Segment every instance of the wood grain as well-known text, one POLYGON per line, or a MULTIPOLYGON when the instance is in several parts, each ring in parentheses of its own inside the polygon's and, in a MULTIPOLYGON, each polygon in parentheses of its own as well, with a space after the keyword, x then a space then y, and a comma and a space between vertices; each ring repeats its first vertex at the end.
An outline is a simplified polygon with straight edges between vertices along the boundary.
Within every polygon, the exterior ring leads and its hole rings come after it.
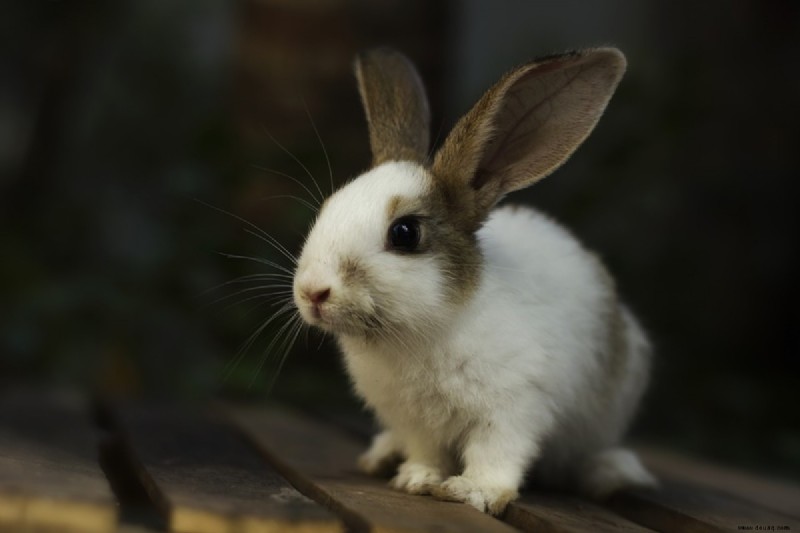
POLYGON ((771 511, 751 502, 721 491, 686 483, 663 480, 658 490, 646 491, 633 491, 616 495, 608 503, 612 509, 633 521, 659 531, 676 532, 703 533, 741 530, 740 528, 774 527, 777 531, 781 527, 787 527, 792 531, 800 531, 800 521, 787 515, 771 511))
POLYGON ((343 531, 342 522, 331 513, 298 492, 237 435, 226 426, 206 416, 174 408, 127 407, 115 408, 114 417, 142 481, 160 509, 165 513, 169 529, 176 532, 195 533, 263 533, 272 532, 317 533, 343 531))
POLYGON ((330 426, 290 412, 239 407, 227 407, 225 411, 292 483, 303 491, 341 515, 352 530, 394 533, 418 531, 491 533, 515 531, 512 527, 463 504, 436 501, 431 497, 409 495, 389 488, 385 481, 364 476, 354 471, 356 457, 363 450, 363 445, 330 426))
POLYGON ((87 400, 79 395, 62 392, 26 390, 6 392, 0 395, 0 528, 11 531, 63 531, 104 532, 116 529, 117 523, 116 501, 98 461, 98 441, 87 400))
POLYGON ((733 469, 666 450, 650 447, 637 447, 637 451, 645 464, 660 477, 727 492, 742 499, 748 500, 761 507, 792 516, 800 521, 800 485, 759 476, 745 471, 733 469))
POLYGON ((622 533, 639 533, 652 530, 627 519, 598 504, 570 494, 547 491, 525 491, 518 500, 510 504, 504 518, 508 523, 525 531, 560 533, 592 532, 603 533, 617 532, 622 533))
MULTIPOLYGON (((525 490, 519 499, 510 504, 503 518, 508 524, 525 531, 550 532, 641 532, 649 529, 628 520, 603 506, 569 494, 538 490, 525 490)), ((355 436, 357 440, 366 443, 376 431, 375 426, 369 417, 351 413, 315 413, 315 416, 333 421, 336 426, 355 436)))

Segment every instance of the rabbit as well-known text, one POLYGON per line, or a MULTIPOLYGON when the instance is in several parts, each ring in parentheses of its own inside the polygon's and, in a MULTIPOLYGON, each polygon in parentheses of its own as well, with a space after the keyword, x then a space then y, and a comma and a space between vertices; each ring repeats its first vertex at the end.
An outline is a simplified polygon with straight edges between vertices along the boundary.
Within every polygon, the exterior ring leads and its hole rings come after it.
POLYGON ((531 207, 495 207, 507 193, 532 185, 559 167, 585 139, 600 118, 626 67, 624 55, 615 48, 590 49, 542 58, 508 72, 459 120, 433 156, 429 157, 430 112, 426 94, 414 65, 400 52, 382 47, 360 54, 353 64, 366 117, 373 160, 371 168, 327 197, 303 244, 293 278, 293 299, 304 322, 334 335, 356 394, 376 416, 382 430, 359 460, 360 469, 375 475, 397 466, 391 485, 399 490, 467 504, 496 516, 502 513, 529 473, 534 481, 602 498, 623 487, 655 485, 656 481, 633 452, 619 446, 648 382, 652 345, 634 316, 618 299, 614 282, 600 261, 560 225, 531 207))

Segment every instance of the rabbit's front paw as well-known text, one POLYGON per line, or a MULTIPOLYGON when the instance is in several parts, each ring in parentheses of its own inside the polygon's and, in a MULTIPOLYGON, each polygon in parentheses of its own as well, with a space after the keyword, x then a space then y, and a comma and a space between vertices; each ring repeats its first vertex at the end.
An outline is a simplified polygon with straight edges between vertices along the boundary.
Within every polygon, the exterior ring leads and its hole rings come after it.
POLYGON ((432 491, 433 496, 442 500, 464 502, 483 512, 487 512, 496 516, 502 514, 509 502, 515 499, 518 494, 514 487, 497 487, 480 485, 471 479, 463 476, 452 476, 442 483, 432 491))
POLYGON ((391 486, 399 490, 402 490, 411 494, 429 494, 442 483, 442 476, 441 472, 438 468, 419 463, 414 463, 406 461, 398 468, 398 472, 391 482, 391 486))

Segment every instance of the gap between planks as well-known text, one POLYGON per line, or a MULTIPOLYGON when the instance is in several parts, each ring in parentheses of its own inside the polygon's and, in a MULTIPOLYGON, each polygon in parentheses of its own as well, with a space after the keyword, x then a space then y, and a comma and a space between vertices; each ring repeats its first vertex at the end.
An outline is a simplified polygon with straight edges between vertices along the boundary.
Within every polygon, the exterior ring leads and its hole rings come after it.
POLYGON ((98 460, 99 435, 92 419, 90 407, 84 396, 63 391, 26 388, 0 393, 0 528, 10 531, 73 531, 102 533, 116 530, 118 519, 116 500, 98 460))
MULTIPOLYGON (((524 531, 532 531, 549 533, 608 532, 642 532, 651 530, 624 517, 594 502, 579 498, 571 494, 560 492, 527 490, 522 492, 520 498, 510 504, 502 518, 505 522, 524 531)), ((359 442, 358 449, 362 449, 375 431, 374 425, 367 417, 347 415, 328 415, 316 412, 310 414, 315 418, 328 420, 343 428, 359 442)))
POLYGON ((392 533, 407 533, 423 531, 435 531, 443 533, 505 533, 517 530, 513 527, 463 504, 437 501, 429 497, 414 496, 389 488, 385 481, 363 475, 355 471, 354 466, 361 444, 334 428, 288 411, 262 408, 225 406, 221 408, 238 428, 242 430, 259 450, 296 486, 308 495, 341 515, 352 530, 392 533))
MULTIPOLYGON (((662 481, 661 489, 653 491, 629 491, 618 495, 602 505, 572 495, 547 491, 523 490, 520 499, 510 504, 504 519, 520 529, 542 531, 621 531, 649 529, 671 532, 695 531, 700 532, 719 532, 759 526, 789 527, 794 531, 800 531, 800 520, 795 516, 800 499, 794 499, 800 489, 790 485, 770 482, 745 473, 731 471, 650 448, 639 451, 642 459, 662 481), (772 505, 765 505, 768 495, 773 495, 772 505)), ((317 411, 312 413, 313 417, 333 421, 360 441, 366 443, 375 431, 374 425, 368 417, 327 413, 317 411)))
POLYGON ((228 426, 198 412, 160 406, 127 405, 110 408, 115 426, 125 442, 127 452, 142 482, 153 500, 164 515, 169 530, 182 533, 319 533, 340 532, 344 530, 342 522, 330 512, 301 494, 271 467, 228 426))

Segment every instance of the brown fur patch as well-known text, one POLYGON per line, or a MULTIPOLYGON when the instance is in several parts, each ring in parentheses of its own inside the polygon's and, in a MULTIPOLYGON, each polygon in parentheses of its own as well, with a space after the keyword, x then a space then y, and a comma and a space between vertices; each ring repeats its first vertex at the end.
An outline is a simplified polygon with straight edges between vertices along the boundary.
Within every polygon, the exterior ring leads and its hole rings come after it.
POLYGON ((421 235, 420 246, 415 253, 432 255, 439 260, 439 267, 444 275, 448 299, 458 306, 467 301, 479 285, 483 262, 483 258, 473 229, 463 227, 458 221, 457 205, 449 201, 439 180, 433 178, 427 170, 430 185, 426 193, 419 197, 394 196, 388 201, 386 222, 387 228, 391 222, 402 216, 415 215, 421 219, 421 235))
POLYGON ((433 174, 442 182, 450 202, 460 204, 459 219, 462 226, 477 229, 500 198, 506 193, 531 185, 560 166, 588 135, 601 115, 625 68, 625 59, 619 51, 612 49, 599 49, 550 57, 524 65, 508 73, 486 92, 469 112, 459 120, 435 157, 432 167, 433 174))
POLYGON ((387 221, 390 222, 403 216, 416 215, 426 219, 433 213, 431 204, 424 198, 397 196, 392 196, 387 205, 387 221))
POLYGON ((608 344, 608 371, 611 377, 611 382, 617 385, 624 379, 631 354, 631 346, 629 346, 627 328, 619 305, 615 303, 614 308, 610 313, 609 321, 608 344))
POLYGON ((630 355, 630 349, 626 324, 623 317, 614 279, 600 259, 593 252, 588 252, 594 265, 599 281, 603 287, 606 295, 602 317, 605 328, 606 343, 600 346, 598 355, 602 370, 608 378, 597 383, 605 390, 599 394, 600 398, 613 398, 611 391, 617 390, 624 376, 630 355))
POLYGON ((424 87, 415 68, 407 58, 398 52, 385 48, 380 48, 358 55, 354 65, 360 94, 367 118, 374 167, 389 160, 408 160, 422 163, 426 159, 430 141, 430 113, 424 87))
POLYGON ((592 253, 592 258, 598 273, 598 277, 608 296, 605 305, 604 319, 607 326, 607 341, 604 352, 605 357, 602 362, 605 366, 605 370, 608 374, 610 387, 616 389, 624 378, 628 366, 632 348, 629 344, 627 325, 624 318, 614 279, 600 259, 592 253))
POLYGON ((473 294, 479 285, 483 266, 483 257, 479 248, 475 233, 476 229, 462 224, 458 217, 457 205, 448 198, 448 191, 436 179, 432 179, 433 186, 423 200, 426 209, 431 215, 427 225, 430 235, 428 240, 430 249, 440 258, 440 267, 446 280, 449 296, 455 304, 465 303, 473 294))
POLYGON ((342 280, 348 286, 366 283, 367 279, 367 273, 358 260, 351 258, 343 258, 339 264, 339 270, 342 280))
POLYGON ((397 218, 398 207, 402 201, 402 197, 398 196, 392 196, 389 201, 387 205, 387 220, 391 221, 397 218))

